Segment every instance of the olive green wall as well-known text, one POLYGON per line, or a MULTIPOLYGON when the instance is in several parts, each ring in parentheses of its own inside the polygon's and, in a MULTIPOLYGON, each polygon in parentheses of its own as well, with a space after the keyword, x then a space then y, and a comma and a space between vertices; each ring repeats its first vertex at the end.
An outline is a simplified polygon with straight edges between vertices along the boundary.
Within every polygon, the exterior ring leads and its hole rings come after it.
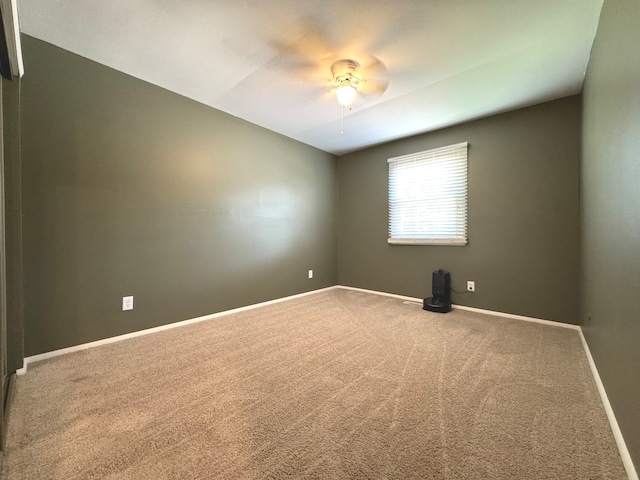
POLYGON ((459 291, 465 290, 467 279, 476 281, 476 293, 453 294, 454 303, 480 308, 553 320, 574 323, 578 321, 579 218, 579 182, 581 97, 573 97, 487 118, 450 128, 386 144, 340 157, 338 165, 340 206, 339 215, 339 284, 423 298, 431 294, 431 271, 442 268, 451 272, 452 286, 459 291), (469 243, 466 247, 396 245, 387 245, 387 158, 465 141, 469 142, 468 233, 469 243))
POLYGON ((337 205, 336 161, 335 157, 24 35, 23 38, 25 69, 22 100, 23 223, 25 286, 25 354, 30 355, 333 285, 337 282, 335 213, 337 205), (134 311, 121 312, 122 296, 134 295, 134 311), (315 278, 307 279, 307 269, 314 269, 315 278))
POLYGON ((21 172, 20 137, 20 102, 21 82, 19 78, 15 77, 11 80, 2 78, 2 116, 3 138, 5 230, 7 300, 6 304, 7 326, 7 371, 11 373, 23 366, 24 349, 23 334, 23 267, 22 234, 21 172))
POLYGON ((584 333, 636 468, 640 465, 640 183, 640 56, 637 49, 640 44, 640 3, 636 0, 607 0, 604 4, 586 77, 584 92, 582 192, 582 278, 583 286, 582 319, 584 333))

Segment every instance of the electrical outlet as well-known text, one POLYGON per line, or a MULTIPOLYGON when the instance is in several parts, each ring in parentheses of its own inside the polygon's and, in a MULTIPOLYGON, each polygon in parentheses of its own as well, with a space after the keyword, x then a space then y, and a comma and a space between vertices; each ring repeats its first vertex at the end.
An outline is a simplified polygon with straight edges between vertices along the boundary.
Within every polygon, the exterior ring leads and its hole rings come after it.
POLYGON ((122 310, 125 311, 129 310, 133 310, 133 296, 124 296, 122 300, 122 310))
POLYGON ((311 279, 313 278, 313 270, 308 270, 308 278, 311 279))
POLYGON ((467 281, 467 291, 471 292, 475 292, 475 281, 467 281))

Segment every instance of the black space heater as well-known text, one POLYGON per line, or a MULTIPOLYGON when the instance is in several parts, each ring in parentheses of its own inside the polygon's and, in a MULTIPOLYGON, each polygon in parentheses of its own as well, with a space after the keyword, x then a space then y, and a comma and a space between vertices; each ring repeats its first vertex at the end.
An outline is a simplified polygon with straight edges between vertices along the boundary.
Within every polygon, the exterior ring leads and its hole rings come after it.
POLYGON ((434 312, 443 313, 448 313, 451 309, 450 273, 441 269, 432 272, 432 297, 425 298, 423 301, 423 309, 434 312))

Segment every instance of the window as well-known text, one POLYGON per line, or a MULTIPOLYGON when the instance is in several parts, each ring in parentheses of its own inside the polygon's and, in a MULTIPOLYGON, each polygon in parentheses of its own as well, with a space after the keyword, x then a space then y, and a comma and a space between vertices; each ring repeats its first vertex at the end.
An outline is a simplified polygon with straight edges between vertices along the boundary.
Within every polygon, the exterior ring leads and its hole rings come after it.
POLYGON ((389 159, 389 244, 399 244, 467 245, 467 158, 468 142, 457 144, 389 159))

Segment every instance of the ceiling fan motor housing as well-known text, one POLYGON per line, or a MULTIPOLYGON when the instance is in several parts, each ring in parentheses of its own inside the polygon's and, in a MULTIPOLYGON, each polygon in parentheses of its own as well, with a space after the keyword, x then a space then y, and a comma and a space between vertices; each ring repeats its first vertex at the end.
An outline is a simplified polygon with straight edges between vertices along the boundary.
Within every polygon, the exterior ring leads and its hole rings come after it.
POLYGON ((360 66, 359 62, 349 59, 343 59, 337 61, 332 65, 331 69, 334 79, 334 84, 339 87, 344 86, 352 86, 358 90, 358 88, 362 79, 357 70, 360 66))

